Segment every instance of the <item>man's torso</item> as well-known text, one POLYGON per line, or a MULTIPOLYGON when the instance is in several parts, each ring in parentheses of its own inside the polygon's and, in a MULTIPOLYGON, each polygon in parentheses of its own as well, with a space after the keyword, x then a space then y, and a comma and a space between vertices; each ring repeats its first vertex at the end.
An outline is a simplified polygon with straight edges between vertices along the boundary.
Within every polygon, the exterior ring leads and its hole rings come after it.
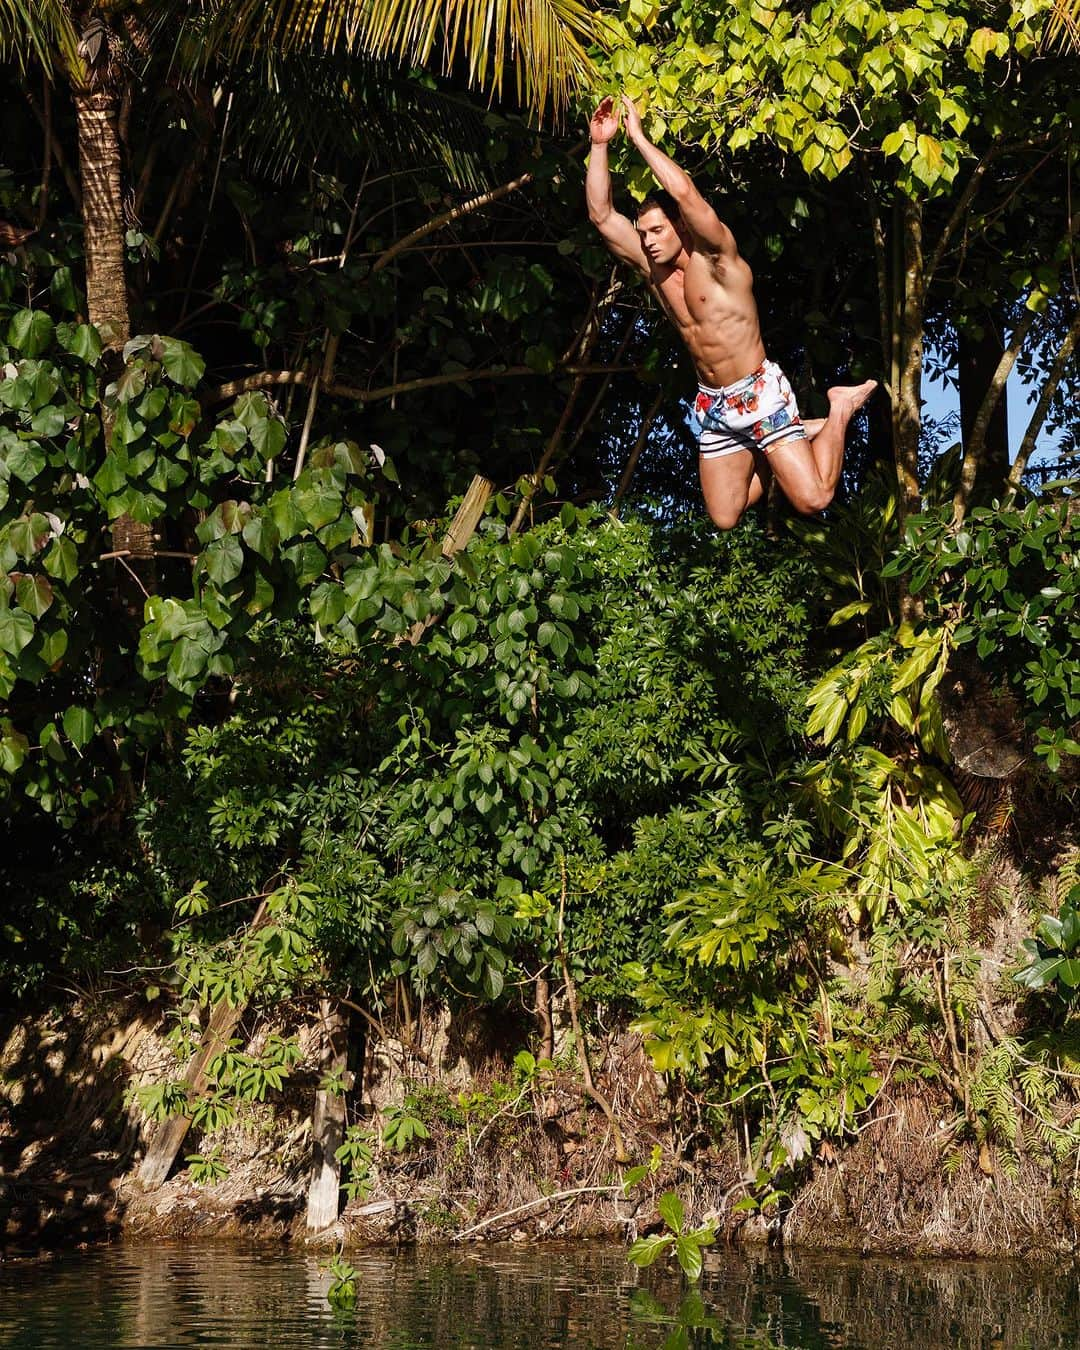
POLYGON ((694 361, 701 383, 715 388, 733 384, 759 367, 765 358, 750 268, 741 257, 726 259, 694 249, 685 270, 665 268, 652 274, 651 283, 666 313, 678 330, 694 361))

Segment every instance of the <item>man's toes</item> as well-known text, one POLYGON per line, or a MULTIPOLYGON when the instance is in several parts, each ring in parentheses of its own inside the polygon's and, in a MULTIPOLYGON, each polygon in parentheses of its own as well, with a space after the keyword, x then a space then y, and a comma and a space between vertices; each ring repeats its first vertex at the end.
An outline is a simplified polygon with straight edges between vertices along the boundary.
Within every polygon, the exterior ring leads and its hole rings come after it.
POLYGON ((829 389, 827 394, 831 407, 840 404, 847 413, 853 413, 863 406, 878 387, 878 382, 872 378, 858 385, 850 386, 836 386, 829 389))

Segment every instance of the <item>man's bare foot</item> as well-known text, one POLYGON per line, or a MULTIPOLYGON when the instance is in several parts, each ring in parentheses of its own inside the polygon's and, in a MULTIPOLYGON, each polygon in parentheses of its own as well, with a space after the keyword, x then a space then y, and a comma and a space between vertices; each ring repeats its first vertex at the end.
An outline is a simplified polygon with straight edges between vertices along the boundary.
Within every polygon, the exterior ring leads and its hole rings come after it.
POLYGON ((852 386, 836 386, 829 389, 826 393, 830 403, 831 414, 839 414, 848 419, 866 403, 878 386, 878 381, 871 379, 858 385, 852 386))

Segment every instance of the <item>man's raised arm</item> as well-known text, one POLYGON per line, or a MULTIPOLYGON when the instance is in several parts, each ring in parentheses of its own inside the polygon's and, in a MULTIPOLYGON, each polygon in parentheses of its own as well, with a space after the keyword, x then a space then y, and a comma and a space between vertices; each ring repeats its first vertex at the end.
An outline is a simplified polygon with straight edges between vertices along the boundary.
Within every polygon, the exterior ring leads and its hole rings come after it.
POLYGON ((591 149, 586 176, 586 199, 590 219, 600 233, 608 247, 618 258, 633 265, 648 276, 649 267, 638 233, 631 221, 614 209, 608 158, 609 143, 618 130, 619 120, 611 98, 606 98, 599 105, 590 122, 591 149))
POLYGON ((732 233, 697 189, 689 175, 666 154, 651 143, 645 135, 639 115, 633 102, 624 95, 622 100, 625 110, 626 132, 659 183, 671 196, 679 208, 683 221, 703 249, 722 254, 736 255, 737 247, 732 233))

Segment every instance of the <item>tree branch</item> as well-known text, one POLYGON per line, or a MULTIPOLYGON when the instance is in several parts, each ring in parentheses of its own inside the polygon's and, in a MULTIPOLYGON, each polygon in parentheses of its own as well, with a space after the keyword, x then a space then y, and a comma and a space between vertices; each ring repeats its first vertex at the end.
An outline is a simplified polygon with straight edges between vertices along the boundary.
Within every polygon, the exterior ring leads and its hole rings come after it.
MULTIPOLYGON (((891 363, 892 337, 888 265, 888 257, 884 227, 871 177, 864 157, 859 157, 866 188, 873 242, 878 291, 878 306, 883 366, 891 363)), ((895 405, 898 395, 897 390, 892 385, 891 367, 887 391, 891 405, 895 405)))
POLYGON ((982 180, 993 161, 1003 148, 1002 142, 998 140, 993 142, 976 166, 956 203, 953 211, 944 227, 926 267, 925 277, 928 286, 934 276, 952 237, 968 210, 982 180))
POLYGON ((371 269, 372 274, 379 272, 401 253, 422 239, 465 215, 469 214, 517 190, 533 181, 534 176, 530 171, 521 176, 430 219, 418 228, 389 246, 376 260, 371 269))
POLYGON ((993 162, 1000 155, 1033 148, 1051 139, 1052 133, 1048 132, 1024 141, 1006 144, 1000 139, 994 141, 977 164, 938 240, 926 269, 926 280, 928 286, 943 258, 951 239, 967 211, 982 181, 993 162))
POLYGON ((20 75, 19 82, 28 103, 47 138, 47 149, 51 151, 53 157, 64 178, 67 188, 76 208, 81 211, 82 199, 80 183, 67 160, 59 140, 51 126, 46 126, 46 118, 26 83, 20 75))
MULTIPOLYGON (((996 368, 986 394, 974 420, 968 444, 964 448, 960 479, 954 498, 953 526, 957 527, 963 522, 981 462, 987 432, 992 417, 1002 395, 1009 377, 1036 316, 1036 311, 1027 306, 996 368)), ((1029 300, 1039 293, 1033 290, 1029 300)))
MULTIPOLYGON (((557 367, 554 372, 543 372, 524 365, 499 368, 487 368, 421 377, 371 389, 337 383, 321 383, 321 390, 327 395, 363 403, 379 402, 397 395, 449 384, 460 384, 489 379, 532 377, 540 375, 571 376, 600 374, 637 373, 641 368, 636 365, 583 364, 557 367)), ((201 401, 203 407, 211 407, 245 392, 291 385, 310 385, 315 377, 313 372, 301 369, 259 372, 224 384, 204 394, 201 401)))
MULTIPOLYGON (((516 534, 521 527, 532 501, 548 470, 562 446, 563 439, 584 384, 586 369, 578 366, 579 373, 575 377, 567 402, 535 470, 529 477, 529 484, 523 495, 509 529, 511 535, 516 534)), ((612 304, 622 288, 617 269, 613 268, 603 295, 599 297, 595 287, 587 315, 578 334, 563 358, 564 363, 576 352, 578 359, 587 361, 595 349, 601 330, 601 314, 612 304)))
POLYGON ((1080 314, 1078 314, 1066 335, 1055 357, 1024 435, 1017 455, 1009 474, 1006 501, 1011 501, 1015 497, 1037 438, 1044 423, 1056 391, 1080 337, 1080 314))
POLYGON ((665 391, 661 388, 644 416, 632 449, 629 455, 614 496, 614 512, 618 511, 620 502, 629 486, 636 468, 638 459, 662 405, 665 391))

